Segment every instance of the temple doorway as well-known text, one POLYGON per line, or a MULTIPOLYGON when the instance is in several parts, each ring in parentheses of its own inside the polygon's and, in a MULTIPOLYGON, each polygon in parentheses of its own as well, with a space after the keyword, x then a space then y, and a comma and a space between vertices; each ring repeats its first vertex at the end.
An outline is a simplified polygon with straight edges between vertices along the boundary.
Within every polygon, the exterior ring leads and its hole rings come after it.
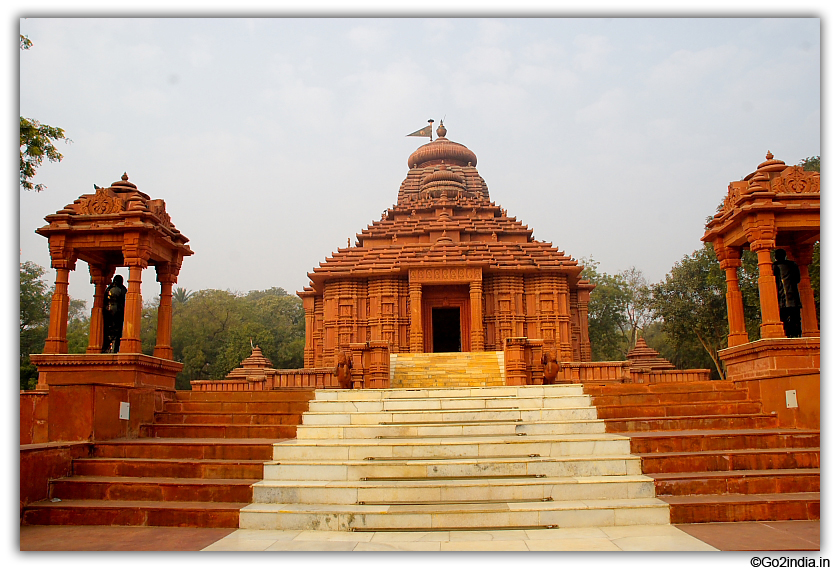
POLYGON ((470 326, 469 285, 458 285, 441 286, 423 286, 423 323, 424 339, 423 348, 424 352, 460 352, 464 350, 470 351, 470 326))
POLYGON ((461 316, 459 307, 440 307, 436 308, 432 308, 432 352, 460 352, 462 344, 461 339, 461 316))

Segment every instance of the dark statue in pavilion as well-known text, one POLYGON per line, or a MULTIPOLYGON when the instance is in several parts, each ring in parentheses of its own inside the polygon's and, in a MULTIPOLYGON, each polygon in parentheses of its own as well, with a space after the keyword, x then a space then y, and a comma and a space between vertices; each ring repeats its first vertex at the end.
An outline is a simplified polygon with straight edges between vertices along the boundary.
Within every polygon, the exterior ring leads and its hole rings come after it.
POLYGON ((798 288, 800 280, 800 272, 796 263, 786 259, 786 252, 782 249, 776 249, 775 254, 775 260, 773 264, 773 272, 776 282, 780 315, 786 338, 798 338, 802 336, 800 310, 802 306, 800 299, 798 288))
POLYGON ((125 306, 125 300, 127 289, 123 284, 123 277, 117 274, 105 292, 105 304, 103 313, 104 329, 104 341, 102 351, 104 353, 119 353, 120 339, 122 335, 125 306))

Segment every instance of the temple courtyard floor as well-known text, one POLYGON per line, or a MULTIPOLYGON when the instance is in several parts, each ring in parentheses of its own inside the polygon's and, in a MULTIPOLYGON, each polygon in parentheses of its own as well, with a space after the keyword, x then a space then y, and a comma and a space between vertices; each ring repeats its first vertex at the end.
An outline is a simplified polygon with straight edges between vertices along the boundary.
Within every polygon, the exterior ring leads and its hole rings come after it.
POLYGON ((776 522, 749 522, 551 529, 531 530, 410 532, 347 532, 292 530, 209 529, 158 527, 55 526, 20 526, 20 551, 395 551, 638 551, 812 551, 820 549, 820 521, 781 521, 776 522))

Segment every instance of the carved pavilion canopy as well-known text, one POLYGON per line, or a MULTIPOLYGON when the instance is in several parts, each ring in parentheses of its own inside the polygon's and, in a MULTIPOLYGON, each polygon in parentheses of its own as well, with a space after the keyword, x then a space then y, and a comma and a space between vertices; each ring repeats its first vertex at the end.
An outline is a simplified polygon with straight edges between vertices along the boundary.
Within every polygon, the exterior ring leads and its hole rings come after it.
POLYGON ((123 174, 122 178, 107 188, 96 187, 94 194, 84 194, 54 214, 46 216, 47 225, 37 229, 37 233, 49 238, 52 261, 82 259, 90 264, 105 266, 125 266, 127 258, 136 258, 153 265, 169 263, 180 268, 182 258, 194 254, 187 244, 188 238, 179 232, 170 219, 163 200, 151 198, 140 190, 123 174))

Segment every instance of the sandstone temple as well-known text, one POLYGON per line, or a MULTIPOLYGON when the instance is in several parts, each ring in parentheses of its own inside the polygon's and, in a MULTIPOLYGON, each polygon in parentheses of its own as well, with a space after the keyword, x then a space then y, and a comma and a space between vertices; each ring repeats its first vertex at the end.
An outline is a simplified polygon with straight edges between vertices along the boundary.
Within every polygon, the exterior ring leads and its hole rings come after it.
POLYGON ((583 267, 547 242, 534 240, 531 229, 490 200, 487 185, 477 170, 477 157, 469 148, 446 138, 447 131, 442 123, 437 129, 437 139, 418 148, 408 159, 409 171, 399 190, 396 204, 359 234, 355 245, 338 251, 310 273, 311 285, 298 295, 304 300, 306 319, 305 367, 334 366, 338 352, 348 350, 351 343, 388 341, 391 353, 503 351, 506 338, 542 339, 546 346, 554 348, 560 361, 590 361, 587 307, 592 284, 579 278, 583 267))
POLYGON ((402 540, 411 532, 538 531, 548 550, 564 539, 570 549, 587 549, 559 529, 574 527, 631 527, 640 549, 697 549, 672 523, 820 520, 820 330, 807 267, 820 232, 820 177, 770 156, 744 179, 730 184, 723 208, 711 219, 701 240, 712 243, 727 280, 728 347, 718 352, 728 368, 726 379, 710 380, 710 370, 678 370, 641 339, 622 362, 591 362, 587 304, 594 285, 581 278, 582 267, 491 201, 472 150, 448 139, 441 121, 436 138, 412 153, 394 206, 311 272, 310 285, 300 292, 305 313, 304 369, 276 369, 258 346, 225 378, 191 381, 191 390, 175 390, 175 377, 182 368, 172 347, 172 288, 191 249, 162 202, 139 190, 127 176, 54 212, 37 232, 47 238, 56 279, 44 354, 30 356, 40 372, 38 386, 20 394, 20 525, 90 525, 188 527, 299 531, 363 531, 402 540), (79 261, 84 262, 95 289, 86 354, 67 354, 68 282, 79 261), (747 247, 758 253, 761 338, 751 341, 746 331, 739 267, 747 247), (141 353, 141 270, 152 265, 161 287, 154 354, 141 353), (789 256, 782 304, 775 274, 785 257, 789 256), (113 276, 120 267, 128 269, 127 289, 113 276), (795 286, 801 307, 786 303, 795 286), (120 296, 125 297, 123 322, 117 319, 120 296))

